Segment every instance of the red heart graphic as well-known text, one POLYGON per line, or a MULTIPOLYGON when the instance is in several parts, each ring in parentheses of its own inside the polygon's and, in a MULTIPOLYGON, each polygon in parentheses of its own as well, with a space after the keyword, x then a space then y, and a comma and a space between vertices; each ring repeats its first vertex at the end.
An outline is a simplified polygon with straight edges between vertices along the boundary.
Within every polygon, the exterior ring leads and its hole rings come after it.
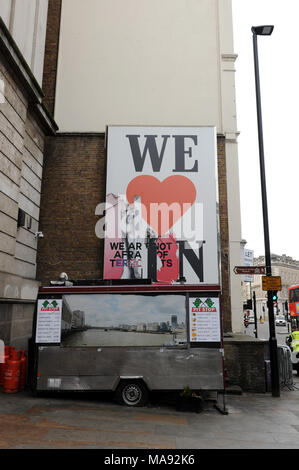
POLYGON ((174 175, 166 178, 162 183, 155 177, 148 175, 142 175, 136 177, 128 184, 126 194, 127 199, 130 204, 134 204, 134 198, 140 196, 142 205, 142 217, 155 231, 160 236, 168 232, 171 227, 175 224, 194 203, 196 196, 196 189, 192 181, 186 177, 181 175, 174 175), (161 203, 167 204, 162 208, 161 203))

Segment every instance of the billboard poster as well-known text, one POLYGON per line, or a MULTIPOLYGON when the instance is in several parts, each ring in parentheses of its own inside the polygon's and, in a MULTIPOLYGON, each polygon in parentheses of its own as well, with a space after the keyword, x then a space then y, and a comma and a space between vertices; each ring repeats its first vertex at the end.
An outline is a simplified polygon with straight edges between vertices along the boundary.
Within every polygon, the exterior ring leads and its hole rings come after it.
POLYGON ((216 142, 216 129, 212 127, 161 127, 109 126, 107 132, 107 165, 106 200, 104 212, 97 208, 96 214, 105 214, 105 224, 100 220, 96 227, 96 235, 104 238, 104 279, 148 279, 157 284, 174 284, 180 282, 188 284, 219 284, 217 201, 216 142))

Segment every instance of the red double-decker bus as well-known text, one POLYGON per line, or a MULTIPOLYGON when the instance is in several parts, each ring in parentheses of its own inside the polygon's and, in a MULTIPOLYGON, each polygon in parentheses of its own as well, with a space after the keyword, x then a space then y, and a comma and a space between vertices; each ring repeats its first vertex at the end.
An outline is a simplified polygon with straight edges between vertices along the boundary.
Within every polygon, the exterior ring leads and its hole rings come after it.
POLYGON ((289 288, 289 297, 288 295, 289 303, 289 311, 290 317, 299 317, 299 284, 298 284, 290 287, 289 288))

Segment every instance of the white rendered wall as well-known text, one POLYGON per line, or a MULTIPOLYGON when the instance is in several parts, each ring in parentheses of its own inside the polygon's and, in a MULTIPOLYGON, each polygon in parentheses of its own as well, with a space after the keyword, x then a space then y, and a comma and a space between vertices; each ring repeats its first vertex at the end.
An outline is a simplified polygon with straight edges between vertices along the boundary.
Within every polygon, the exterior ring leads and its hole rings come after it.
POLYGON ((218 89, 219 72, 217 30, 217 0, 85 0, 63 0, 62 9, 55 116, 61 131, 90 131, 104 132, 107 124, 178 125, 217 125, 218 130, 221 126, 218 105, 219 100, 218 89))

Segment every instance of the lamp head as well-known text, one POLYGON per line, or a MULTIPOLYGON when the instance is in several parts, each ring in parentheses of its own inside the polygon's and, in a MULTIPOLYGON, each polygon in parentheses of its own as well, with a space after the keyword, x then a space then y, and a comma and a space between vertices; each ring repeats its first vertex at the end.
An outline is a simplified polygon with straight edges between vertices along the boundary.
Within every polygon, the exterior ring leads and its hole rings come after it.
POLYGON ((261 26, 253 26, 251 29, 252 33, 256 35, 265 35, 263 36, 271 35, 273 31, 274 27, 273 25, 263 25, 261 26))
POLYGON ((59 277, 60 281, 68 281, 68 276, 65 272, 61 272, 59 277))

